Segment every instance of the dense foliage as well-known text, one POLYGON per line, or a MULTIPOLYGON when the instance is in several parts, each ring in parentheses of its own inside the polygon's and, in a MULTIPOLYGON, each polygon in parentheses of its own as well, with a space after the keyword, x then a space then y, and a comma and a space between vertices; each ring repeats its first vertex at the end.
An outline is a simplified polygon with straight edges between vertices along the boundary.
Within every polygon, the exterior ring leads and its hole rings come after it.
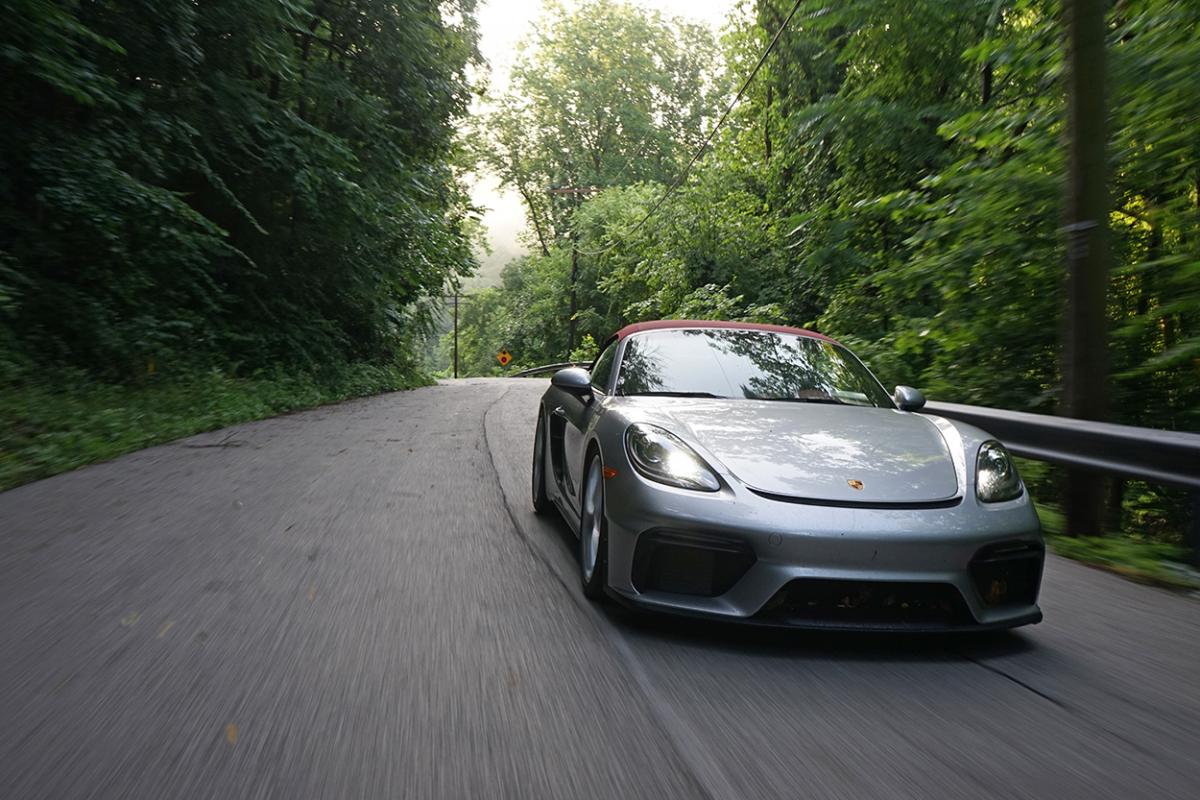
MULTIPOLYGON (((720 98, 714 68, 719 56, 708 28, 607 0, 593 0, 571 11, 552 4, 515 64, 508 93, 493 100, 493 110, 481 119, 485 157, 505 184, 519 192, 525 203, 538 254, 544 258, 557 258, 552 252, 580 235, 571 225, 584 200, 601 188, 639 180, 664 181, 677 174, 700 139, 720 98)), ((579 310, 588 308, 588 299, 579 297, 579 258, 571 254, 566 270, 566 351, 578 344, 579 310)))
MULTIPOLYGON (((664 193, 663 176, 600 176, 605 189, 575 208, 552 246, 509 265, 500 288, 474 298, 464 314, 463 361, 473 369, 495 369, 481 354, 503 343, 522 365, 558 361, 567 355, 571 253, 577 254, 578 329, 597 341, 625 322, 658 317, 719 317, 775 320, 812 327, 840 337, 866 358, 885 382, 917 384, 933 398, 1047 412, 1055 410, 1061 383, 1057 365, 1064 257, 1062 27, 1056 0, 849 0, 833 4, 806 0, 734 116, 684 185, 644 226, 637 225, 664 193)), ((1113 270, 1109 294, 1112 417, 1119 422, 1186 430, 1200 427, 1200 5, 1172 0, 1123 0, 1110 7, 1108 25, 1113 270)), ((788 0, 744 3, 730 20, 722 43, 731 76, 746 76, 793 4, 788 0)), ((504 175, 515 185, 525 162, 509 160, 504 175)))
POLYGON ((523 197, 541 254, 570 234, 569 221, 586 190, 641 180, 665 180, 673 177, 698 141, 720 98, 711 72, 719 54, 707 28, 607 0, 594 0, 572 12, 552 5, 513 66, 508 93, 494 99, 495 108, 481 120, 489 144, 483 150, 495 171, 523 197))
POLYGON ((471 269, 473 262, 464 223, 471 211, 456 177, 455 124, 466 112, 471 93, 465 71, 477 59, 472 0, 217 0, 198 3, 187 0, 11 0, 0 41, 0 379, 13 384, 48 369, 77 368, 107 382, 129 382, 155 372, 181 374, 212 367, 235 375, 283 366, 320 373, 352 362, 394 363, 421 322, 420 301, 471 269))

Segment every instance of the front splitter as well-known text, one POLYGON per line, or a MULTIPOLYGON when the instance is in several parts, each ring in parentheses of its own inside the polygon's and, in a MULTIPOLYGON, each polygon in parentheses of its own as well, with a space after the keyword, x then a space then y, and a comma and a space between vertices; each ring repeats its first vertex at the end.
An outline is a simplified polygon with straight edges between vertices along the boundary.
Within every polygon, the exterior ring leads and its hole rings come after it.
POLYGON ((816 620, 797 617, 775 618, 756 615, 745 617, 713 613, 682 607, 674 607, 660 603, 645 603, 621 593, 609 587, 606 591, 607 596, 626 608, 641 613, 650 613, 744 626, 792 630, 841 631, 872 633, 907 633, 920 634, 943 633, 973 633, 1004 630, 1040 623, 1044 618, 1040 608, 1028 613, 994 622, 982 623, 952 624, 913 622, 885 623, 832 620, 816 620))

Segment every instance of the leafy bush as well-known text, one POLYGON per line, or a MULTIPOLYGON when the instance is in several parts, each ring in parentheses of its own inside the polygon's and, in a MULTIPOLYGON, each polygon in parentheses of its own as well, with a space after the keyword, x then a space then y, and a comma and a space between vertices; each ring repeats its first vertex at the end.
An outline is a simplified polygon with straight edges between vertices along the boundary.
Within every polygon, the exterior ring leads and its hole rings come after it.
POLYGON ((315 372, 340 363, 389 360, 405 350, 429 320, 417 302, 472 270, 469 201, 455 174, 462 157, 454 129, 470 101, 467 66, 477 60, 472 0, 398 4, 375 0, 238 0, 202 4, 184 0, 125 0, 103 3, 17 0, 0 40, 0 271, 0 379, 19 367, 82 369, 107 382, 137 381, 159 370, 190 375, 214 366, 244 375, 285 367, 315 372))

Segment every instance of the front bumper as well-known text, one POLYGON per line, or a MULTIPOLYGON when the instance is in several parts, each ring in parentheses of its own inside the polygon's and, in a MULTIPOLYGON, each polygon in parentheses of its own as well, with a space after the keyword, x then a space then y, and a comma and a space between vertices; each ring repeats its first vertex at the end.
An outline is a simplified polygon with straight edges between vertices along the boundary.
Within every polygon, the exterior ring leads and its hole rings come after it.
POLYGON ((1036 602, 1045 553, 1039 523, 1026 494, 1007 503, 981 504, 971 496, 948 508, 854 508, 806 505, 762 497, 729 479, 719 493, 695 492, 654 484, 629 470, 606 482, 609 549, 609 594, 626 605, 644 609, 773 626, 890 631, 945 631, 1007 628, 1039 622, 1042 616, 1036 602), (666 540, 667 548, 648 545, 666 540))

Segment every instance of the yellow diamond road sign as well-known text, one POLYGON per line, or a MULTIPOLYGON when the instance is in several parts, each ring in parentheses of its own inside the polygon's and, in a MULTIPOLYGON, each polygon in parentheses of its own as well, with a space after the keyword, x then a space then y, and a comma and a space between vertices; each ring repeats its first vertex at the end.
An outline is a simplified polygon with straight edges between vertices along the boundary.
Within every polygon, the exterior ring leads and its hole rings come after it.
POLYGON ((498 352, 496 357, 501 366, 507 366, 511 362, 512 358, 511 354, 506 349, 502 349, 498 352))

